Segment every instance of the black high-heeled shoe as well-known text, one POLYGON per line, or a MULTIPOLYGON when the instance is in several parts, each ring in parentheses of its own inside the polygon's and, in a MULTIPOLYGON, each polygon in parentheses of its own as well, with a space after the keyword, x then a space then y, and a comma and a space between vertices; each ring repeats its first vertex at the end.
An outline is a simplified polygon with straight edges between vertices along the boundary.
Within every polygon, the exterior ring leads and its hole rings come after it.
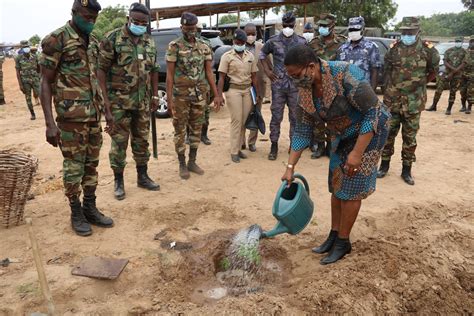
POLYGON ((337 237, 333 247, 327 256, 321 259, 320 262, 323 265, 330 264, 335 262, 341 259, 347 254, 351 253, 352 247, 349 239, 344 239, 337 237))
POLYGON ((330 251, 333 246, 335 241, 337 237, 338 232, 334 230, 331 230, 326 240, 319 246, 312 249, 313 252, 320 254, 325 253, 330 251))

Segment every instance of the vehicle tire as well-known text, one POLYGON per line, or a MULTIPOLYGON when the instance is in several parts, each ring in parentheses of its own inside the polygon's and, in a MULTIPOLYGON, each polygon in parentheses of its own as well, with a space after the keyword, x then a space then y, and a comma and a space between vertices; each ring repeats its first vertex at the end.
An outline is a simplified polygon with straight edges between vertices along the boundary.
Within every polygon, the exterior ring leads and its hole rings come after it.
POLYGON ((169 118, 170 116, 168 112, 167 102, 167 98, 166 89, 164 85, 159 85, 158 89, 159 105, 158 109, 155 113, 156 118, 162 119, 169 118))

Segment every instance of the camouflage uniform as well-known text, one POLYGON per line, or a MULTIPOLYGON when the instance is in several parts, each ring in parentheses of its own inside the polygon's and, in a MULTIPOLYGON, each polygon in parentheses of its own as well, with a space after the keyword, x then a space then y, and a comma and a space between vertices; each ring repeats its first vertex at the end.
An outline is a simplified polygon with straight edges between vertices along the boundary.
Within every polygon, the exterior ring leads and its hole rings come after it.
POLYGON ((34 112, 31 94, 32 94, 32 90, 37 97, 39 95, 40 81, 38 70, 38 58, 36 54, 28 53, 29 54, 24 54, 26 53, 16 56, 15 61, 15 66, 20 75, 21 84, 22 84, 28 108, 32 113, 34 112))
MULTIPOLYGON (((334 31, 333 35, 333 40, 327 45, 325 41, 325 37, 321 36, 316 37, 308 44, 320 58, 328 61, 332 61, 336 60, 338 48, 343 45, 347 40, 344 36, 337 34, 334 31)), ((324 143, 327 139, 329 142, 329 138, 326 137, 326 124, 323 122, 317 122, 314 127, 313 136, 313 143, 324 143)))
POLYGON ((265 60, 270 53, 273 57, 273 65, 274 71, 278 78, 276 81, 271 83, 272 91, 272 100, 271 109, 272 115, 270 125, 270 139, 272 143, 277 143, 280 136, 280 126, 283 119, 285 103, 289 109, 290 131, 290 140, 293 134, 296 121, 296 114, 298 95, 298 90, 295 86, 292 79, 288 75, 284 66, 284 59, 288 51, 292 48, 299 45, 308 45, 305 38, 295 34, 288 38, 281 33, 272 37, 264 44, 259 57, 260 60, 265 60))
POLYGON ((155 44, 150 35, 144 34, 138 38, 137 44, 134 43, 126 25, 108 33, 100 44, 98 67, 107 74, 107 87, 108 97, 111 104, 111 111, 114 118, 114 129, 111 135, 112 141, 109 156, 110 164, 115 173, 122 173, 126 163, 126 153, 130 137, 133 156, 137 166, 144 166, 148 164, 150 155, 148 142, 150 123, 150 102, 152 94, 151 87, 151 73, 158 72, 159 68, 157 61, 155 44))
POLYGON ((3 71, 2 69, 5 58, 3 54, 3 53, 0 52, 0 103, 1 105, 4 101, 5 95, 4 97, 3 80, 3 71))
MULTIPOLYGON (((203 127, 207 128, 209 125, 209 121, 211 109, 210 105, 212 100, 214 96, 212 95, 211 90, 209 84, 207 84, 206 100, 206 104, 204 112, 204 123, 203 127)), ((200 37, 208 46, 211 51, 212 57, 213 55, 212 46, 209 39, 208 39, 204 37, 200 37)))
POLYGON ((175 131, 174 139, 176 152, 180 155, 184 155, 185 151, 185 141, 186 127, 189 127, 189 141, 191 149, 197 149, 199 145, 201 137, 202 126, 204 122, 204 112, 207 101, 207 94, 209 90, 209 84, 206 78, 205 71, 205 61, 212 61, 212 51, 206 43, 201 38, 195 38, 196 42, 192 44, 182 37, 170 42, 166 55, 167 62, 172 62, 176 63, 173 92, 174 108, 174 112, 173 123, 175 131))
MULTIPOLYGON (((468 115, 471 111, 471 109, 474 102, 474 49, 468 49, 467 53, 464 60, 464 76, 466 79, 467 100, 469 107, 468 105, 468 110, 466 112, 468 115)), ((474 36, 471 37, 471 42, 474 41, 474 36)))
POLYGON ((418 39, 416 43, 410 46, 406 46, 400 41, 393 43, 385 56, 385 68, 386 84, 384 96, 384 102, 390 109, 392 116, 389 136, 382 155, 382 161, 389 161, 394 152, 394 147, 395 139, 402 125, 402 136, 403 140, 402 155, 403 165, 410 166, 416 160, 415 151, 417 146, 416 139, 416 135, 419 129, 420 115, 424 108, 427 96, 426 88, 427 82, 427 75, 433 72, 437 73, 439 65, 439 54, 432 44, 418 39))
POLYGON ((68 22, 66 25, 54 31, 45 38, 42 43, 42 52, 39 63, 42 67, 57 71, 57 80, 53 89, 55 110, 57 115, 56 120, 61 133, 60 137, 61 141, 60 146, 63 156, 63 178, 66 195, 71 201, 80 196, 81 190, 81 184, 84 191, 94 191, 97 185, 98 174, 96 169, 99 163, 99 154, 102 143, 102 131, 100 123, 100 106, 102 102, 96 74, 97 70, 98 48, 98 41, 91 35, 87 44, 75 31, 68 22))
MULTIPOLYGON (((450 81, 448 81, 450 90, 449 103, 454 103, 457 90, 461 90, 462 103, 465 103, 466 93, 465 95, 463 80, 463 72, 461 71, 454 75, 450 81)), ((452 66, 455 68, 459 67, 462 64, 467 52, 462 47, 458 48, 454 47, 449 49, 445 52, 444 59, 444 63, 448 62, 452 66)), ((448 76, 450 72, 446 67, 448 76)))

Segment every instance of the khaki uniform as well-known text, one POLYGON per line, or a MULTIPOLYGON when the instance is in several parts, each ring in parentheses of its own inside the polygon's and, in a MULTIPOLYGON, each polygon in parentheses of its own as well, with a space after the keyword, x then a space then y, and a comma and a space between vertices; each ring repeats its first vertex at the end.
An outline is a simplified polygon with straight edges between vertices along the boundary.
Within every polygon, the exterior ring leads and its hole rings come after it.
POLYGON ((166 61, 176 63, 174 78, 173 96, 174 102, 174 112, 173 123, 175 130, 175 135, 174 139, 176 152, 180 155, 185 153, 185 142, 186 128, 189 127, 189 137, 190 147, 197 149, 201 140, 202 126, 204 122, 204 112, 207 101, 207 96, 209 84, 206 78, 205 71, 205 65, 206 61, 212 61, 212 52, 208 45, 202 40, 197 37, 194 44, 187 41, 183 36, 171 42, 170 43, 166 55, 166 61))
POLYGON ((230 137, 232 155, 238 155, 242 145, 245 133, 245 122, 252 108, 252 102, 250 92, 252 82, 251 78, 252 74, 258 71, 256 57, 246 49, 241 56, 233 49, 227 52, 222 56, 218 71, 226 74, 230 79, 230 88, 225 94, 231 118, 230 137))
POLYGON ((4 53, 0 53, 0 101, 3 101, 5 97, 4 98, 3 80, 3 71, 2 69, 5 58, 3 54, 4 53))

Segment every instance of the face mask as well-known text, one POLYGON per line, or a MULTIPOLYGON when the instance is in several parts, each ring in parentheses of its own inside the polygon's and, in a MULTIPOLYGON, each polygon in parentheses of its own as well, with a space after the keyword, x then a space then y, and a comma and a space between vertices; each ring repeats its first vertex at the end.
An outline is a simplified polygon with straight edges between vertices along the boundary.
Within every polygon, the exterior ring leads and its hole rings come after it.
POLYGON ((244 51, 246 47, 244 43, 244 45, 240 45, 234 44, 233 47, 236 52, 240 52, 239 53, 244 51))
POLYGON ((306 42, 310 42, 314 37, 314 33, 303 33, 303 37, 308 41, 306 42))
POLYGON ((73 20, 74 24, 78 27, 80 31, 86 35, 89 35, 92 31, 94 27, 94 23, 86 21, 81 15, 75 14, 73 16, 73 20))
POLYGON ((196 37, 197 33, 196 31, 183 31, 183 34, 186 39, 191 40, 189 39, 194 39, 196 37))
POLYGON ((456 42, 455 45, 456 48, 461 48, 462 46, 462 42, 456 42))
POLYGON ((129 26, 129 29, 131 33, 137 36, 141 36, 147 31, 147 27, 146 26, 142 26, 131 23, 129 26))
POLYGON ((311 88, 313 81, 313 76, 310 74, 308 74, 308 68, 306 68, 305 73, 302 77, 298 78, 293 78, 293 81, 296 86, 302 88, 311 88))
POLYGON ((256 40, 256 36, 252 35, 248 35, 250 36, 247 36, 247 44, 248 42, 251 46, 256 40))
POLYGON ((30 48, 28 47, 24 48, 23 47, 23 52, 26 54, 30 53, 30 48))
POLYGON ((416 41, 417 36, 415 35, 401 35, 401 40, 404 45, 408 46, 413 45, 416 41))
POLYGON ((328 36, 330 34, 329 27, 319 27, 319 29, 318 30, 320 35, 324 36, 328 36))
POLYGON ((291 37, 294 33, 294 29, 293 29, 289 27, 284 27, 282 31, 284 36, 287 37, 291 37))
POLYGON ((348 33, 348 36, 350 40, 355 42, 361 39, 362 37, 361 31, 353 31, 348 33))

